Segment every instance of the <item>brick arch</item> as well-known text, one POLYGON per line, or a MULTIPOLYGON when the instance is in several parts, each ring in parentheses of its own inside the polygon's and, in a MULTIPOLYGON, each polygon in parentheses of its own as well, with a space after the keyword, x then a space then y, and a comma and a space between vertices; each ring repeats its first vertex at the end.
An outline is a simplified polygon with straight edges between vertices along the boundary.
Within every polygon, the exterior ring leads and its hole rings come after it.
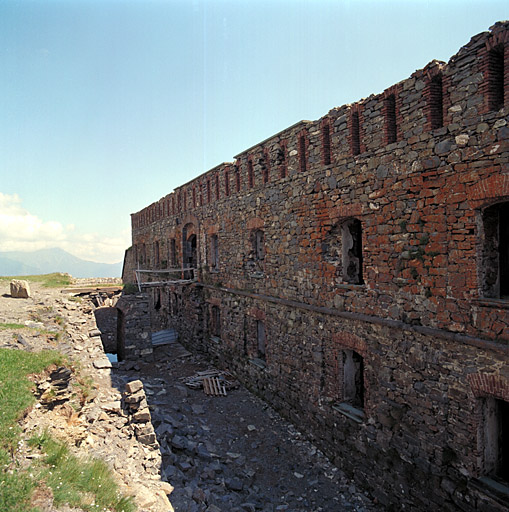
POLYGON ((505 198, 509 198, 509 174, 498 174, 500 169, 496 167, 492 168, 493 175, 477 183, 469 188, 467 194, 471 207, 475 209, 488 204, 493 203, 505 198))
POLYGON ((197 217, 189 213, 183 215, 181 221, 182 226, 184 226, 188 224, 192 224, 195 228, 195 232, 196 234, 199 230, 200 223, 197 217))
POLYGON ((499 375, 493 374, 477 373, 475 374, 471 374, 467 376, 467 380, 475 397, 491 397, 503 400, 509 402, 509 380, 499 375))
POLYGON ((361 203, 356 203, 349 205, 342 205, 330 210, 329 213, 329 217, 332 222, 336 222, 345 220, 349 218, 358 217, 363 216, 363 209, 361 203))
POLYGON ((248 230, 259 229, 263 229, 264 225, 264 220, 258 217, 254 217, 250 219, 249 219, 247 223, 247 228, 248 230))
POLYGON ((351 349, 358 353, 364 357, 368 354, 367 345, 365 340, 352 333, 343 331, 332 334, 332 339, 335 344, 340 345, 339 349, 351 349))

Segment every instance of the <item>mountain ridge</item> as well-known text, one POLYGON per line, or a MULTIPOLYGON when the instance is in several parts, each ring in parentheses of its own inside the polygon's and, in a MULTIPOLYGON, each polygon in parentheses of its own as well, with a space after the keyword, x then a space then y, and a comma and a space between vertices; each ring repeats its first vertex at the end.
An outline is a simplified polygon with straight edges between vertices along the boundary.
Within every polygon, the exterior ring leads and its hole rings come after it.
POLYGON ((81 259, 60 248, 50 248, 30 252, 16 251, 12 251, 0 252, 0 275, 16 276, 44 274, 55 272, 68 273, 74 277, 81 278, 106 277, 120 277, 122 269, 122 262, 115 263, 111 264, 107 263, 99 263, 81 259))

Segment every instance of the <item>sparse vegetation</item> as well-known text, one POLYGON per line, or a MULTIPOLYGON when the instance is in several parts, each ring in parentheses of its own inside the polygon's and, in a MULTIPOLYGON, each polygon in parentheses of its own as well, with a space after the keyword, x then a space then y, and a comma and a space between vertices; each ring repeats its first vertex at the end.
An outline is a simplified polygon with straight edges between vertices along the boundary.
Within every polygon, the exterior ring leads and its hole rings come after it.
POLYGON ((125 293, 126 295, 135 294, 139 292, 138 287, 136 284, 132 283, 127 283, 123 285, 123 293, 125 293))
POLYGON ((0 323, 0 329, 22 329, 26 328, 26 326, 22 324, 14 323, 0 323))
POLYGON ((19 280, 25 280, 29 282, 38 283, 42 283, 43 287, 54 288, 63 287, 67 286, 71 284, 71 277, 69 274, 57 273, 52 273, 50 274, 35 275, 21 276, 4 276, 0 277, 0 281, 10 281, 14 279, 19 280))
POLYGON ((46 431, 30 439, 29 444, 40 449, 46 455, 36 467, 37 478, 52 489, 55 506, 66 504, 86 510, 112 510, 116 512, 131 512, 135 510, 134 504, 130 498, 122 497, 107 465, 100 460, 86 459, 81 459, 71 454, 65 443, 55 441, 46 431))
MULTIPOLYGON (((0 349, 0 402, 2 406, 0 414, 0 512, 36 512, 30 504, 31 495, 37 489, 51 489, 55 506, 67 504, 86 510, 106 510, 118 512, 133 512, 135 507, 131 499, 122 497, 107 465, 100 461, 89 459, 80 459, 71 454, 65 443, 54 440, 46 431, 32 438, 29 443, 32 447, 40 449, 43 456, 26 469, 19 468, 13 457, 20 438, 20 429, 17 422, 25 410, 36 401, 31 391, 32 384, 27 377, 32 374, 38 374, 51 365, 61 365, 64 361, 64 357, 55 352, 48 351, 36 353, 5 349, 0 349)), ((81 399, 87 400, 83 396, 90 394, 93 386, 90 379, 78 377, 81 399)))

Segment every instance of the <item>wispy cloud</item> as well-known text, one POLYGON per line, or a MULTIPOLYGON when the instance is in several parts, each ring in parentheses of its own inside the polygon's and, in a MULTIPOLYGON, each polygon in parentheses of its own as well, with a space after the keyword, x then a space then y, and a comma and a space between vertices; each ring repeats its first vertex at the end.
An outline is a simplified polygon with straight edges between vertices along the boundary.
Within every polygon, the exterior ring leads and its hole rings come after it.
POLYGON ((80 258, 93 261, 109 263, 117 262, 122 259, 125 248, 130 245, 129 231, 121 232, 118 236, 106 238, 93 233, 83 234, 78 232, 73 224, 65 225, 57 221, 44 221, 23 208, 21 198, 16 194, 12 195, 0 193, 0 252, 9 251, 31 251, 46 248, 59 247, 80 258))

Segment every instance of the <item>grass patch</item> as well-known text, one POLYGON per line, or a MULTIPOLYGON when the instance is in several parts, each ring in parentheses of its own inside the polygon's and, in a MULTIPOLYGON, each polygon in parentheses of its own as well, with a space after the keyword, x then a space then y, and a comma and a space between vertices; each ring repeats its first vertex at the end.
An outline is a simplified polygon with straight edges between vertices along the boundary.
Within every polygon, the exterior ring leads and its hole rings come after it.
POLYGON ((36 484, 28 473, 20 471, 12 471, 10 467, 12 456, 17 444, 19 436, 19 429, 17 421, 25 410, 36 401, 30 390, 33 384, 26 378, 29 374, 42 372, 45 368, 52 364, 59 364, 62 359, 60 355, 54 352, 31 353, 17 350, 0 349, 0 402, 2 406, 0 412, 0 511, 24 512, 32 491, 36 484))
MULTIPOLYGON (((80 459, 71 454, 65 444, 52 439, 46 432, 35 437, 29 442, 32 446, 40 448, 44 457, 27 470, 17 468, 13 458, 20 436, 20 429, 17 422, 27 408, 35 402, 35 396, 30 392, 33 385, 27 377, 32 374, 40 373, 52 364, 61 365, 65 360, 60 354, 50 351, 34 353, 17 350, 0 349, 0 450, 0 512, 35 512, 30 505, 31 493, 38 487, 48 487, 52 489, 55 505, 69 504, 87 510, 106 510, 118 512, 133 512, 135 507, 131 499, 120 496, 116 485, 106 464, 101 461, 86 459, 80 459)), ((92 384, 85 379, 79 386, 85 390, 91 391, 92 384)))
POLYGON ((119 494, 118 487, 112 477, 109 469, 105 463, 99 460, 87 459, 80 459, 71 454, 66 444, 54 440, 45 432, 44 432, 28 441, 30 445, 38 447, 45 455, 39 467, 39 479, 43 480, 53 491, 54 504, 57 506, 65 504, 85 510, 113 510, 117 512, 133 512, 135 508, 131 499, 123 497, 119 494))
POLYGON ((16 323, 0 323, 0 329, 5 329, 3 330, 12 329, 24 329, 28 327, 24 325, 16 323))
POLYGON ((68 274, 56 273, 52 273, 50 274, 33 275, 23 276, 4 276, 0 277, 0 281, 10 281, 14 279, 19 280, 25 280, 29 282, 37 283, 41 283, 45 287, 51 288, 55 288, 67 286, 71 284, 71 278, 68 274))

